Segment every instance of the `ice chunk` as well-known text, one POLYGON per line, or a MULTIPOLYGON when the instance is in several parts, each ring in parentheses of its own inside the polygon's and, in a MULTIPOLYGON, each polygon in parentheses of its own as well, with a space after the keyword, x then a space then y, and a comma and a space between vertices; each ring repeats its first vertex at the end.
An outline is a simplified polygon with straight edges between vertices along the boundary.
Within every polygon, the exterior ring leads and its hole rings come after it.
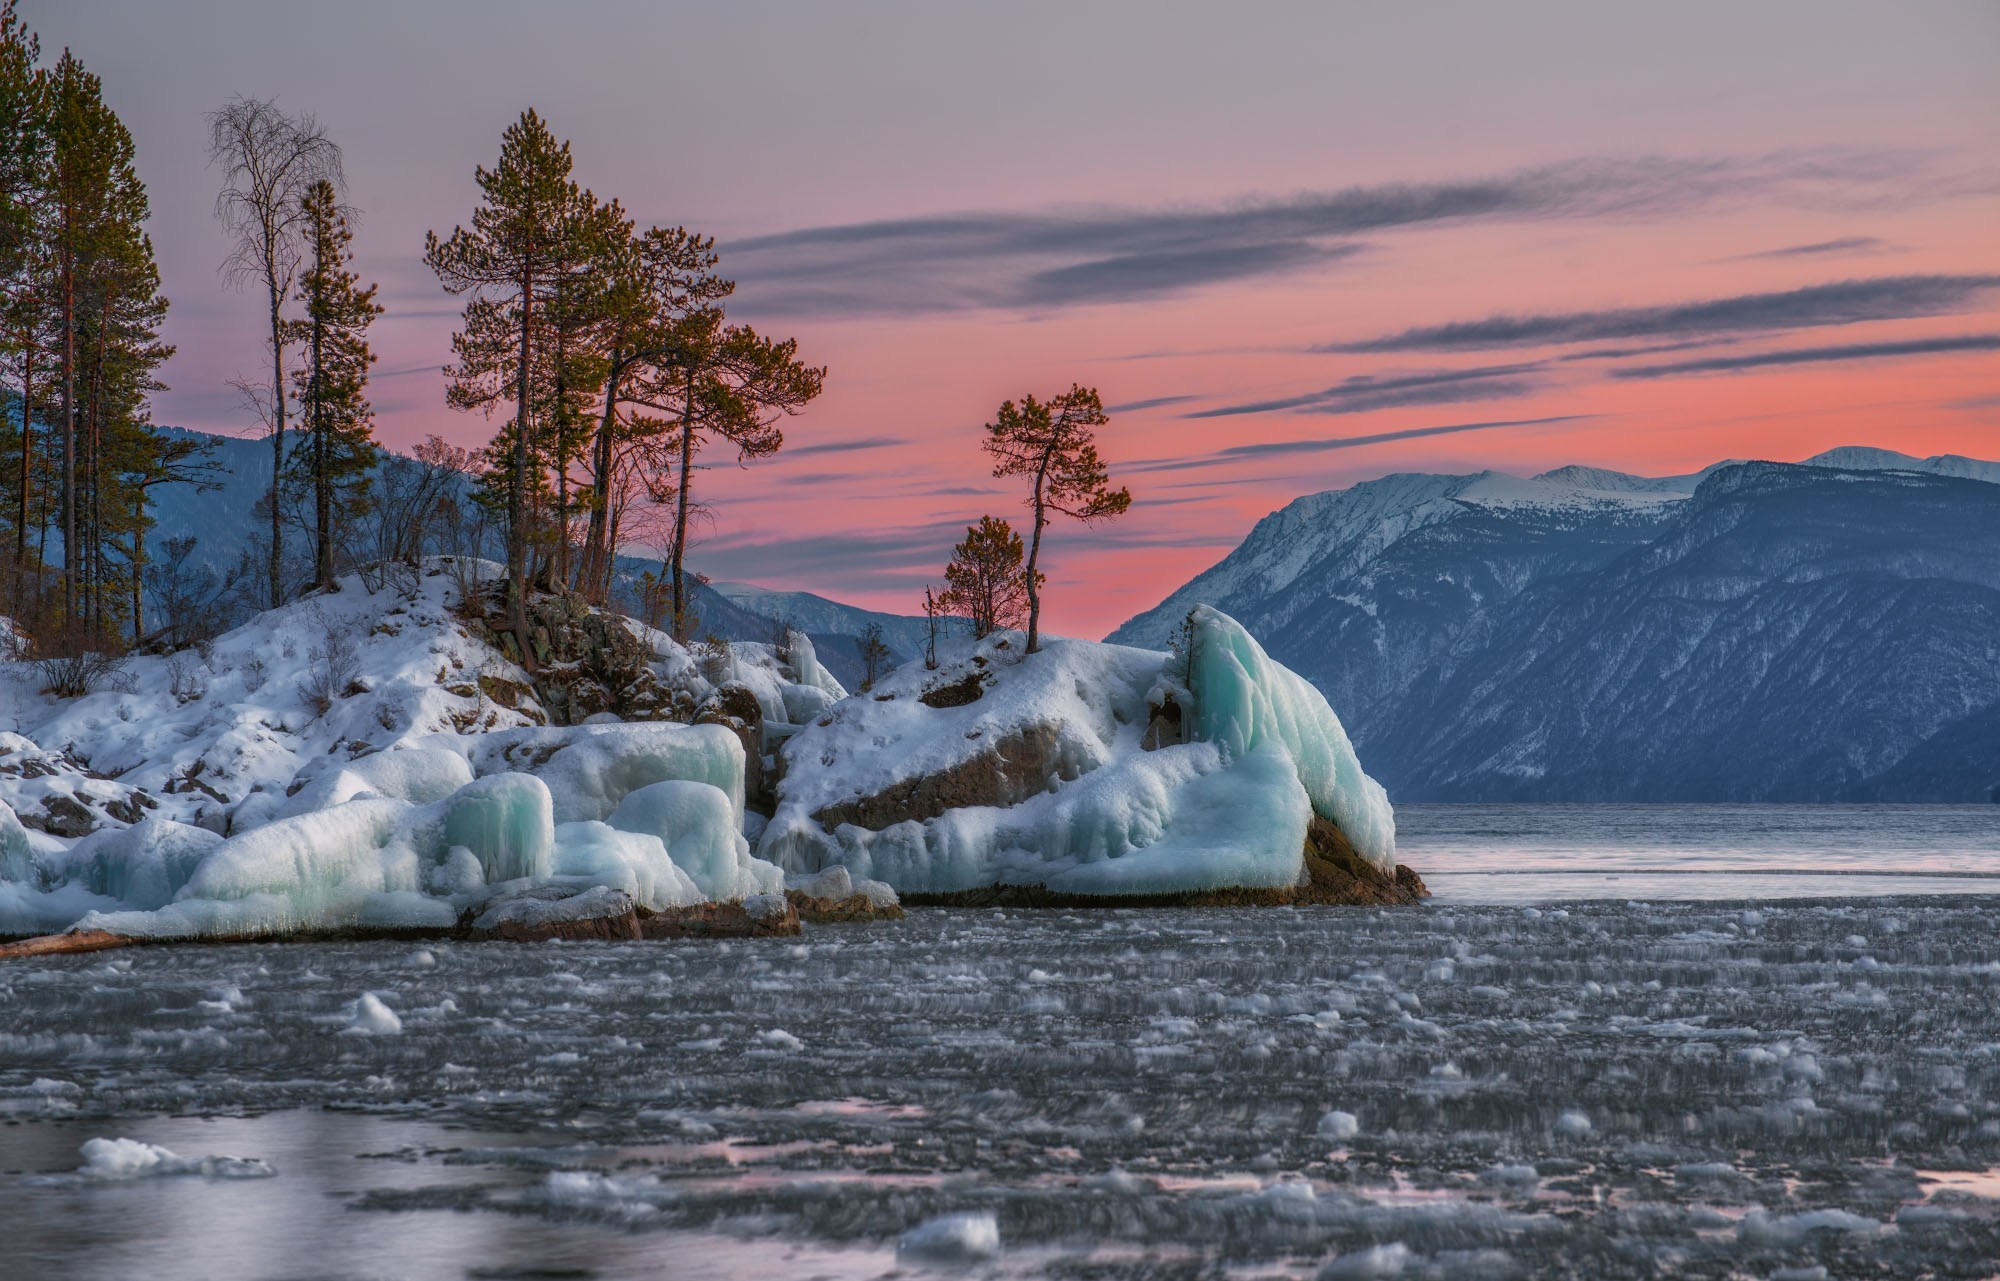
POLYGON ((128 1138, 97 1138, 86 1141, 80 1150, 85 1164, 71 1175, 34 1180, 43 1183, 82 1182, 121 1182, 147 1178, 192 1176, 225 1179, 263 1178, 275 1176, 278 1171, 262 1160, 221 1156, 184 1158, 163 1147, 128 1138))
POLYGON ((1359 1132, 1359 1125, 1357 1117, 1351 1113, 1339 1110, 1331 1110, 1322 1116, 1317 1126, 1317 1133, 1320 1138, 1338 1141, 1343 1141, 1355 1137, 1359 1132))
POLYGON ((1280 744, 1289 755, 1315 811, 1339 826, 1361 855, 1383 871, 1391 870, 1395 862, 1394 816, 1384 789, 1363 771, 1343 726, 1323 695, 1301 677, 1273 661, 1241 625, 1212 607, 1195 608, 1193 677, 1194 721, 1196 736, 1219 745, 1233 758, 1266 743, 1280 744))
POLYGON ((363 992, 354 1003, 345 1032, 355 1034, 381 1036, 402 1034, 403 1026, 400 1017, 373 992, 363 992))
POLYGON ((177 896, 177 900, 241 900, 262 894, 289 901, 283 924, 311 922, 328 903, 363 892, 397 888, 382 856, 411 808, 406 802, 377 798, 353 800, 321 812, 280 820, 222 842, 202 861, 177 896))
POLYGON ((388 797, 422 805, 442 800, 474 780, 471 766, 461 754, 439 748, 409 747, 371 754, 358 759, 301 771, 301 786, 277 809, 277 818, 309 813, 364 795, 388 797))
POLYGON ((507 773, 476 780, 455 791, 446 803, 444 838, 448 845, 468 847, 478 858, 488 884, 522 878, 537 878, 549 875, 554 845, 554 819, 550 787, 540 779, 528 774, 507 773))
POLYGON ((534 927, 560 922, 588 920, 620 916, 634 908, 634 898, 623 890, 600 885, 579 893, 556 897, 547 892, 556 887, 543 887, 543 892, 530 891, 498 900, 476 919, 475 924, 479 929, 494 929, 506 923, 534 927))
POLYGON ((131 909, 144 910, 165 906, 188 882, 201 862, 224 840, 218 833, 151 815, 130 828, 101 830, 83 839, 68 852, 64 872, 93 893, 120 901, 131 909))
POLYGON ((996 1258, 1002 1250, 996 1216, 992 1212, 978 1211, 948 1214, 928 1220, 902 1234, 897 1241, 897 1257, 916 1261, 945 1264, 973 1264, 996 1258))
POLYGON ((627 794, 607 821, 613 828, 657 837, 674 864, 690 878, 706 898, 730 901, 761 889, 755 879, 744 876, 749 855, 748 843, 740 831, 728 797, 716 787, 700 782, 669 780, 644 786, 627 794))
POLYGON ((745 759, 741 740, 726 726, 648 722, 502 731, 480 736, 468 751, 476 771, 483 774, 508 769, 524 769, 545 781, 553 798, 555 822, 607 820, 626 796, 643 787, 670 779, 707 783, 726 794, 739 828, 743 809, 745 759))
POLYGON ((1402 1276, 1412 1257, 1408 1247, 1399 1242, 1370 1247, 1365 1250, 1339 1256, 1320 1271, 1318 1281, 1375 1281, 1402 1276))

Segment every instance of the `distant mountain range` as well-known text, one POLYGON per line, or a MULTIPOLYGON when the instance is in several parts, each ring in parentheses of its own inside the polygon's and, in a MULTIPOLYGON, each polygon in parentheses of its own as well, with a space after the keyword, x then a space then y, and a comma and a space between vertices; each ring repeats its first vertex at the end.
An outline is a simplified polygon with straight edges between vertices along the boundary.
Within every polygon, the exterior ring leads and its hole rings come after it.
MULTIPOLYGON (((696 584, 693 591, 700 632, 731 640, 771 641, 785 622, 813 637, 821 662, 851 689, 857 687, 864 675, 859 642, 870 622, 880 624, 894 662, 905 661, 921 651, 926 620, 870 611, 802 592, 776 591, 744 583, 696 584)), ((236 569, 241 555, 266 528, 254 509, 269 489, 272 470, 269 440, 225 437, 167 427, 170 432, 207 441, 219 471, 219 488, 198 491, 189 485, 156 488, 152 510, 156 523, 148 543, 157 552, 170 538, 191 537, 196 540, 190 562, 225 577, 236 569)), ((625 556, 618 563, 635 578, 641 570, 660 571, 658 560, 625 556)), ((503 554, 497 542, 484 553, 497 558, 503 554)), ((391 455, 389 466, 403 461, 391 455)))
POLYGON ((2000 464, 1955 456, 1919 459, 1885 450, 1844 447, 1796 464, 1730 461, 1688 476, 1652 478, 1572 466, 1534 476, 1402 474, 1300 499, 1261 521, 1237 549, 1110 639, 1159 646, 1193 603, 1210 603, 1242 621, 1278 659, 1318 684, 1341 714, 1367 766, 1399 801, 2000 801, 2000 464))

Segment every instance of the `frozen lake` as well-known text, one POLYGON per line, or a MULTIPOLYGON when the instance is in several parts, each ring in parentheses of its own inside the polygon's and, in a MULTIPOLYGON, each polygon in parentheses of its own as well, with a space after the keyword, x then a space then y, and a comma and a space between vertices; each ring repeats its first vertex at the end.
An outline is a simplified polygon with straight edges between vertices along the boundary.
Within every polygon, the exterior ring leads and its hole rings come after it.
POLYGON ((1853 805, 1406 805, 1397 808, 1399 858, 1421 872, 1438 900, 1456 902, 1525 902, 1588 898, 1785 898, 1872 895, 2000 893, 2000 806, 1853 805))
POLYGON ((1408 808, 1406 857, 1448 891, 1426 908, 1123 912, 919 911, 901 924, 815 928, 804 940, 636 945, 274 945, 131 950, 0 968, 0 1267, 7 1277, 284 1279, 966 1275, 1094 1277, 1985 1277, 2000 1250, 2000 900, 1957 894, 1748 902, 1693 899, 1708 877, 1666 876, 1684 891, 1531 905, 1479 848, 1528 877, 1612 876, 1711 859, 1718 893, 1829 854, 1864 885, 1868 850, 1957 877, 1980 872, 2000 811, 1918 811, 1925 834, 1896 843, 1901 811, 1800 811, 1770 855, 1689 811, 1553 816, 1538 827, 1507 808, 1408 808), (1607 830, 1629 832, 1616 872, 1578 863, 1607 830), (896 1249, 908 1229, 956 1213, 966 1220, 896 1249))

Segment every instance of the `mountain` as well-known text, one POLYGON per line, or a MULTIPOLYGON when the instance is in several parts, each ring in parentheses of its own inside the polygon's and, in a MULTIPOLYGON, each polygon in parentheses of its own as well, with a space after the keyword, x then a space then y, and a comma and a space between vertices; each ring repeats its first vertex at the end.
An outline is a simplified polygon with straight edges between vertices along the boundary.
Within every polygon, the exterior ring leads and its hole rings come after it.
MULTIPOLYGON (((900 663, 921 652, 927 622, 922 618, 876 613, 807 593, 775 591, 744 583, 697 584, 692 588, 699 633, 733 641, 769 641, 784 622, 810 634, 823 664, 848 688, 858 687, 864 675, 859 642, 869 623, 880 623, 894 663, 900 663)), ((168 427, 169 434, 206 441, 218 471, 216 487, 169 486, 154 490, 151 510, 156 523, 148 537, 155 554, 173 537, 195 538, 190 564, 225 580, 236 570, 241 556, 269 528, 255 509, 271 486, 271 454, 268 440, 219 436, 168 427)), ((621 555, 617 563, 632 581, 643 570, 660 571, 658 560, 621 555)), ((503 555, 496 532, 475 552, 496 559, 503 555)), ((287 535, 287 547, 303 555, 305 538, 295 530, 287 535)), ((415 465, 401 455, 387 454, 384 466, 406 467, 415 465)))
POLYGON ((1671 801, 1985 801, 2000 793, 2000 464, 1956 456, 1919 459, 1885 450, 1842 448, 1799 463, 1724 463, 1687 477, 1649 478, 1571 466, 1533 477, 1398 475, 1300 499, 1261 521, 1235 551, 1110 638, 1158 645, 1193 603, 1213 603, 1263 637, 1271 655, 1319 685, 1339 711, 1368 766, 1398 800, 1671 801))

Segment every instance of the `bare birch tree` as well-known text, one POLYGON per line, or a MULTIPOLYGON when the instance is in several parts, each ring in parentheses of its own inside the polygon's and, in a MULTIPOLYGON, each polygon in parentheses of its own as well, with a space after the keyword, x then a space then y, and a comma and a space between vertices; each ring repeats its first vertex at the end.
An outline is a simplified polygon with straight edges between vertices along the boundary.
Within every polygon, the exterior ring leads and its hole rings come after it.
POLYGON ((284 469, 286 328, 281 310, 300 270, 306 229, 305 196, 314 183, 328 182, 337 190, 345 189, 342 152, 311 115, 289 116, 273 100, 238 97, 209 115, 211 161, 223 170, 223 185, 216 199, 215 214, 235 240, 221 268, 232 286, 261 286, 268 302, 270 377, 265 417, 270 426, 273 454, 272 526, 269 553, 269 604, 283 604, 282 527, 275 488, 284 469))

